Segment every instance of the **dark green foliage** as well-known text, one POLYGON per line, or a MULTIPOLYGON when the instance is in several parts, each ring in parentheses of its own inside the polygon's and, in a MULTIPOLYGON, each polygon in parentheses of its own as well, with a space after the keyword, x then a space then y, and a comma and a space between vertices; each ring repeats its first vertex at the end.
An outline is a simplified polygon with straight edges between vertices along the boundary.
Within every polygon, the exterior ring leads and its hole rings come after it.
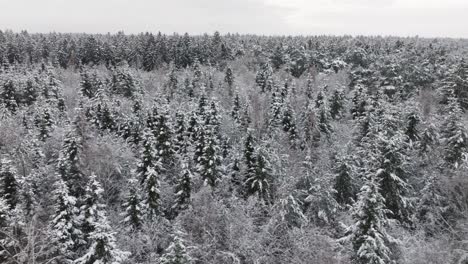
POLYGON ((0 197, 5 200, 6 204, 9 206, 10 210, 14 209, 16 205, 19 201, 19 194, 18 177, 16 169, 13 165, 11 160, 6 158, 2 158, 0 162, 0 186, 1 188, 0 193, 0 197))

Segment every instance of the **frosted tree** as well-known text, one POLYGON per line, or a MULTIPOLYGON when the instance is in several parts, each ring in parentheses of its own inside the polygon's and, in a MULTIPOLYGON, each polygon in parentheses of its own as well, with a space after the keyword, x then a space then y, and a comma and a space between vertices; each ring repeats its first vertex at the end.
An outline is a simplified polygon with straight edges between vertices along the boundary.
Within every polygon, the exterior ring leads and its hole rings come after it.
POLYGON ((328 138, 329 138, 332 132, 332 127, 330 123, 329 111, 327 105, 325 104, 321 104, 319 109, 318 110, 316 118, 317 120, 317 126, 320 132, 326 136, 328 138))
POLYGON ((98 221, 93 224, 93 231, 89 235, 88 241, 89 246, 85 254, 73 262, 75 264, 118 264, 125 263, 131 253, 122 251, 118 248, 114 234, 113 230, 109 224, 106 216, 104 212, 98 220, 98 221))
POLYGON ((175 231, 173 235, 173 237, 172 241, 169 246, 165 249, 165 253, 163 254, 159 260, 159 263, 164 264, 187 264, 192 263, 192 259, 189 254, 187 250, 187 248, 185 244, 186 242, 182 239, 182 235, 179 231, 175 231))
POLYGON ((39 135, 38 136, 39 140, 44 141, 48 138, 52 129, 53 124, 52 113, 51 109, 49 109, 49 105, 45 105, 41 110, 40 108, 35 118, 34 123, 36 127, 37 127, 39 131, 39 135))
POLYGON ((342 111, 344 110, 344 103, 345 98, 343 90, 339 89, 338 89, 333 92, 333 93, 330 99, 329 100, 330 110, 330 114, 331 118, 336 119, 337 119, 342 115, 342 111))
POLYGON ((261 67, 257 72, 255 80, 257 84, 260 88, 261 92, 270 91, 271 91, 272 87, 272 80, 273 70, 271 66, 267 63, 264 63, 261 67))
POLYGON ((466 156, 468 151, 468 135, 466 129, 461 121, 462 112, 458 102, 455 97, 451 96, 446 107, 445 112, 448 113, 448 117, 442 125, 441 134, 441 140, 444 146, 444 152, 443 156, 446 162, 456 168, 457 168, 466 160, 466 156))
POLYGON ((237 92, 234 97, 232 109, 231 113, 231 117, 238 123, 240 123, 241 115, 241 104, 240 100, 239 95, 237 92))
POLYGON ((56 183, 55 183, 54 198, 55 203, 54 212, 51 217, 50 227, 49 228, 54 246, 54 250, 53 254, 57 256, 63 263, 71 263, 74 258, 79 246, 83 245, 82 235, 80 223, 78 216, 79 210, 76 204, 76 198, 70 195, 66 184, 62 179, 58 179, 56 183))
POLYGON ((124 205, 123 203, 124 210, 123 214, 124 218, 123 223, 128 226, 132 230, 137 230, 141 228, 144 216, 144 205, 141 197, 137 179, 133 178, 128 180, 128 191, 126 195, 124 205))
POLYGON ((256 160, 255 153, 254 139, 252 133, 253 132, 248 131, 247 135, 244 141, 243 159, 244 163, 245 169, 244 175, 245 174, 244 178, 247 179, 254 177, 255 173, 256 160))
POLYGON ((181 171, 178 178, 177 177, 176 183, 174 188, 175 194, 175 203, 172 207, 177 211, 186 209, 190 201, 192 186, 193 175, 191 169, 190 164, 190 160, 184 156, 180 160, 181 171))
POLYGON ((144 203, 146 208, 147 216, 151 219, 156 216, 157 216, 161 213, 160 198, 160 178, 159 174, 153 167, 149 167, 147 172, 145 176, 146 178, 143 185, 144 191, 145 192, 144 197, 144 203))
POLYGON ((337 202, 343 205, 345 204, 352 205, 354 201, 355 195, 354 184, 352 176, 353 172, 352 166, 350 165, 350 161, 347 157, 342 157, 337 160, 334 173, 335 173, 335 179, 334 188, 336 191, 335 196, 337 202))
POLYGON ((83 232, 83 236, 88 245, 90 241, 90 235, 95 229, 96 224, 103 218, 105 217, 105 206, 102 201, 102 194, 104 191, 99 183, 96 178, 96 175, 92 174, 90 177, 85 189, 85 193, 83 196, 81 203, 80 211, 81 231, 83 232))
POLYGON ((83 180, 84 176, 82 171, 82 167, 80 154, 82 150, 82 136, 77 128, 73 124, 69 129, 68 133, 65 137, 63 144, 62 149, 59 156, 57 168, 59 174, 62 178, 67 184, 69 188, 70 193, 75 197, 80 197, 84 192, 83 186, 84 181, 83 180))
POLYGON ((225 76, 224 80, 228 86, 229 95, 232 95, 233 88, 235 80, 233 72, 231 68, 229 66, 226 70, 225 76))
POLYGON ((268 125, 270 129, 273 129, 277 127, 281 127, 282 120, 283 116, 284 106, 280 91, 277 89, 276 91, 272 93, 272 97, 270 105, 269 116, 268 125))
POLYGON ((296 148, 299 138, 297 129, 296 125, 295 114, 291 106, 290 105, 289 100, 287 100, 283 114, 282 124, 283 126, 283 131, 287 133, 290 141, 291 146, 294 150, 296 148))
POLYGON ((255 169, 254 174, 249 176, 244 183, 247 195, 257 195, 261 199, 268 203, 272 201, 272 171, 270 161, 268 160, 266 151, 262 149, 257 149, 255 159, 255 169))
POLYGON ((212 187, 215 187, 219 181, 221 176, 220 173, 221 158, 220 155, 220 149, 216 135, 212 128, 206 132, 209 132, 203 138, 203 142, 202 153, 199 159, 198 166, 198 171, 204 182, 208 184, 212 187))
POLYGON ((384 204, 385 200, 380 193, 379 184, 376 176, 371 174, 366 176, 365 182, 358 196, 358 200, 353 213, 355 223, 350 227, 348 236, 344 240, 351 240, 353 248, 353 259, 356 263, 369 264, 381 264, 390 263, 390 256, 391 252, 388 246, 390 238, 385 229, 385 226, 387 222, 386 215, 387 212, 384 204))
POLYGON ((182 112, 177 112, 175 116, 174 137, 174 152, 178 154, 180 154, 186 151, 186 145, 187 141, 188 133, 186 125, 185 116, 182 112))
POLYGON ((362 85, 357 85, 359 86, 355 87, 353 96, 352 100, 353 106, 352 104, 351 112, 353 119, 356 119, 362 116, 363 116, 366 111, 366 107, 368 103, 367 100, 367 91, 366 87, 362 85))
POLYGON ((155 147, 157 150, 156 155, 165 168, 168 168, 172 166, 174 162, 174 157, 173 140, 172 138, 173 134, 171 130, 170 118, 168 112, 164 110, 162 110, 157 119, 156 131, 152 131, 156 133, 155 135, 156 143, 155 147))
POLYGON ((18 177, 16 168, 13 165, 11 160, 7 158, 0 159, 0 188, 1 186, 0 193, 1 197, 5 200, 10 209, 14 209, 19 201, 19 194, 18 177))

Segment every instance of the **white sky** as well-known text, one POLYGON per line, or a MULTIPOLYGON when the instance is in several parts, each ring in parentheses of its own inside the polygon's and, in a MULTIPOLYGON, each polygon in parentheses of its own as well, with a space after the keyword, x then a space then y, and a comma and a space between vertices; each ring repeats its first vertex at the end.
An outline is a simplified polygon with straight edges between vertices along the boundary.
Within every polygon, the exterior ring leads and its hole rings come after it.
POLYGON ((386 35, 440 37, 461 37, 468 38, 468 0, 0 0, 0 29, 11 29, 17 31, 25 29, 31 32, 65 32, 114 33, 121 30, 127 33, 136 33, 148 31, 170 33, 174 32, 195 34, 212 33, 216 30, 225 33, 229 32, 283 35, 309 34, 314 35, 319 34, 386 35))

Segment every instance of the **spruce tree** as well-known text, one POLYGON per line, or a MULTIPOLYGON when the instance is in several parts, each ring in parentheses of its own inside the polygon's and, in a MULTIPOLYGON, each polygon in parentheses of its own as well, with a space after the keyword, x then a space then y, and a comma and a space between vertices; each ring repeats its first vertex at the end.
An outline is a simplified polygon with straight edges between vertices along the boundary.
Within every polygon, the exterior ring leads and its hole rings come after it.
POLYGON ((232 95, 233 90, 234 82, 235 81, 233 72, 231 68, 229 66, 226 70, 225 76, 224 80, 228 86, 229 95, 232 95))
POLYGON ((335 168, 335 179, 334 188, 336 191, 335 196, 336 200, 339 204, 346 205, 352 205, 354 201, 355 196, 354 183, 352 177, 352 169, 349 159, 345 158, 341 158, 337 160, 335 168))
POLYGON ((165 252, 159 260, 159 263, 164 264, 187 264, 192 263, 192 259, 187 251, 186 247, 185 242, 182 238, 180 232, 176 231, 170 244, 166 249, 165 252))
POLYGON ((385 230, 385 226, 387 222, 386 215, 387 212, 384 204, 385 200, 380 193, 379 184, 376 175, 366 175, 365 182, 358 196, 358 200, 353 213, 354 223, 351 227, 347 238, 352 242, 353 250, 353 259, 356 263, 369 264, 379 264, 390 263, 390 256, 391 252, 388 246, 389 241, 389 237, 385 230))
POLYGON ((59 174, 62 178, 67 184, 70 192, 72 196, 76 197, 80 197, 84 193, 83 182, 84 174, 83 174, 80 154, 82 150, 82 136, 79 131, 76 123, 70 127, 68 132, 64 140, 62 149, 60 152, 57 168, 59 174))
POLYGON ((338 119, 341 115, 344 108, 344 99, 345 101, 344 93, 342 90, 338 89, 333 92, 332 96, 329 100, 330 110, 330 114, 331 118, 336 119, 338 119))
POLYGON ((185 116, 182 112, 177 112, 175 117, 174 136, 174 152, 178 154, 180 154, 184 152, 186 147, 186 143, 188 131, 187 130, 185 122, 185 116))
POLYGON ((172 207, 177 211, 183 210, 187 208, 190 201, 192 185, 192 181, 193 177, 190 165, 190 161, 188 157, 184 156, 180 160, 181 171, 175 185, 174 189, 176 198, 175 199, 175 203, 172 207))
POLYGON ((272 202, 272 174, 271 165, 267 157, 267 153, 261 149, 257 149, 255 159, 255 168, 254 172, 250 177, 246 179, 244 183, 247 195, 257 195, 261 199, 268 203, 272 202))
POLYGON ((19 201, 19 194, 18 177, 16 169, 12 164, 11 160, 7 158, 3 158, 0 162, 0 186, 1 188, 0 193, 0 197, 4 199, 11 210, 13 210, 16 206, 19 201))
POLYGON ((55 252, 52 253, 65 263, 68 263, 74 260, 77 250, 84 242, 82 239, 82 235, 80 223, 78 216, 79 210, 76 204, 76 198, 70 195, 66 184, 60 177, 55 184, 54 197, 55 204, 54 211, 51 217, 50 227, 49 227, 54 245, 55 252))
POLYGON ((105 206, 102 202, 102 194, 104 191, 99 183, 95 174, 91 174, 85 188, 85 192, 81 200, 80 214, 81 228, 82 233, 83 231, 83 236, 86 242, 89 243, 89 237, 91 233, 95 230, 95 225, 104 215, 105 210, 105 206))
POLYGON ((233 102, 232 110, 231 112, 231 116, 234 120, 236 122, 240 124, 241 118, 241 105, 239 95, 240 94, 236 93, 233 102))
POLYGON ((93 231, 89 235, 88 249, 84 255, 73 262, 75 264, 120 264, 125 263, 131 253, 122 251, 117 247, 116 240, 114 236, 114 232, 108 222, 105 212, 102 212, 102 214, 98 221, 93 224, 93 231))
POLYGON ((132 230, 137 230, 141 228, 143 220, 144 214, 144 206, 137 183, 138 183, 137 179, 133 178, 128 180, 128 192, 125 198, 125 201, 123 205, 124 209, 124 221, 123 219, 124 224, 132 230))
POLYGON ((468 135, 464 126, 461 121, 462 112, 458 102, 455 97, 451 96, 446 107, 445 111, 448 115, 448 117, 442 125, 441 134, 441 139, 443 143, 444 147, 444 152, 443 156, 446 162, 457 169, 466 160, 466 156, 468 152, 468 135))

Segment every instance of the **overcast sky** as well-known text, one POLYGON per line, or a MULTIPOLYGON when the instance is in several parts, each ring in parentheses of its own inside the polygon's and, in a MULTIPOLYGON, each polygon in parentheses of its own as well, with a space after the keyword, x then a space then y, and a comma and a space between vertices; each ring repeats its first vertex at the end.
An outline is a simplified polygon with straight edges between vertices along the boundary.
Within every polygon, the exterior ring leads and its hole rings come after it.
POLYGON ((327 34, 340 35, 344 34, 359 35, 385 35, 439 37, 461 37, 468 38, 468 0, 0 0, 0 28, 18 31, 24 29, 30 32, 65 32, 114 33, 122 29, 125 33, 135 33, 148 31, 170 33, 175 32, 197 34, 218 30, 222 33, 251 33, 271 35, 289 35, 304 34, 308 35, 327 34))

